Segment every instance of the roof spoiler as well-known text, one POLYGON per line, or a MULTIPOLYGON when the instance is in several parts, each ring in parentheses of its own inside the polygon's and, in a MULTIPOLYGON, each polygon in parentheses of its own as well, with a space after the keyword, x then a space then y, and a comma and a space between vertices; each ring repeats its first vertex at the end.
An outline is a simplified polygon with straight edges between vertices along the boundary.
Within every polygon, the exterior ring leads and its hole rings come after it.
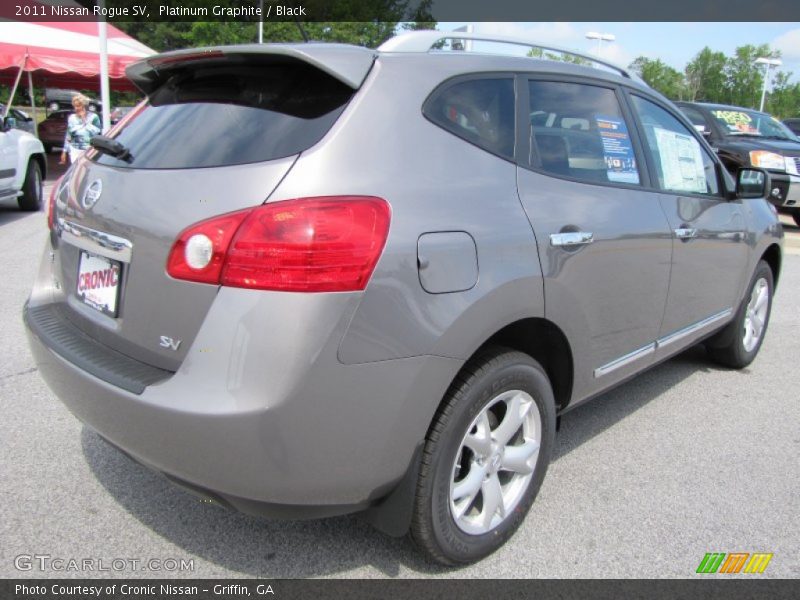
POLYGON ((256 44, 189 49, 168 52, 146 58, 127 67, 126 74, 133 84, 147 96, 163 84, 175 68, 188 66, 200 66, 213 65, 221 62, 257 58, 261 58, 266 62, 290 62, 294 61, 303 62, 319 69, 355 90, 361 86, 377 55, 374 50, 343 44, 256 44))

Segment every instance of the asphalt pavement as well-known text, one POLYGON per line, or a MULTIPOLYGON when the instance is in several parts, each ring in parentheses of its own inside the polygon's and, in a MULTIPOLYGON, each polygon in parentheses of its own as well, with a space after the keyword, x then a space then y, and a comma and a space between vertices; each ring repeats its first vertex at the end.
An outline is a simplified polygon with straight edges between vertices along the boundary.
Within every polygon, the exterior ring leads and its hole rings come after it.
MULTIPOLYGON (((44 213, 24 214, 9 203, 0 205, 0 349, 0 577, 351 577, 612 578, 693 577, 706 552, 768 552, 774 555, 762 577, 800 578, 800 400, 797 365, 800 354, 800 256, 787 254, 766 340, 755 363, 743 371, 726 370, 713 365, 699 346, 564 416, 555 456, 536 503, 518 533, 498 552, 475 565, 460 569, 444 569, 425 563, 407 540, 385 537, 355 517, 303 522, 279 522, 246 517, 200 501, 126 458, 74 418, 49 391, 37 373, 24 336, 21 314, 46 238, 44 213), (92 571, 63 570, 86 559, 91 561, 92 571)), ((800 249, 800 231, 785 220, 787 234, 800 249)))

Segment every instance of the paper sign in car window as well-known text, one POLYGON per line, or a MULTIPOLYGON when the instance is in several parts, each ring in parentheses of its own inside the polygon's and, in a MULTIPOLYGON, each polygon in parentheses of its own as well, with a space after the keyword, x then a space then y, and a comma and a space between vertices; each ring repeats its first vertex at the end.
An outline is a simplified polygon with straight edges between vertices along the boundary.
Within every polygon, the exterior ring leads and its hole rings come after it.
POLYGON ((714 110, 712 113, 715 118, 723 123, 727 130, 731 132, 758 133, 758 129, 752 123, 751 117, 745 113, 740 111, 714 110))
POLYGON ((663 184, 665 189, 688 192, 703 193, 707 191, 702 153, 699 143, 691 136, 656 127, 654 130, 661 169, 663 176, 663 184))
POLYGON ((620 118, 596 114, 595 119, 603 145, 604 158, 606 163, 608 181, 635 184, 640 182, 634 154, 629 134, 625 122, 620 118))

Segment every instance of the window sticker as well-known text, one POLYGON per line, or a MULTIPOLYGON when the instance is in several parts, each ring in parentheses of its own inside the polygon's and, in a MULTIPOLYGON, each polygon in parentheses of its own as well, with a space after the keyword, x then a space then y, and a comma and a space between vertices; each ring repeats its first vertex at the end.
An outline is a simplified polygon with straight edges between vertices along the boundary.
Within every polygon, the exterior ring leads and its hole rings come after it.
POLYGON ((664 189, 689 192, 706 193, 706 181, 702 153, 700 146, 696 139, 691 136, 656 127, 654 129, 663 179, 664 189))
POLYGON ((596 114, 595 118, 603 145, 604 156, 607 168, 607 176, 609 181, 614 182, 640 184, 639 176, 629 134, 625 122, 619 118, 596 114))
POLYGON ((730 132, 759 133, 758 129, 752 123, 752 118, 746 113, 739 111, 733 111, 715 110, 711 111, 713 116, 724 124, 730 132))

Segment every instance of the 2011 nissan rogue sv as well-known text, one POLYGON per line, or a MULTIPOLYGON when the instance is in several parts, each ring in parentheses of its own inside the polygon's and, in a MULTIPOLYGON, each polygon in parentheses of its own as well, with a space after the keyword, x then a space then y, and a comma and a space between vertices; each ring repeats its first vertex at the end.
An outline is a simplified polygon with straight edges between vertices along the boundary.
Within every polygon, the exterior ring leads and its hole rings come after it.
POLYGON ((170 52, 134 64, 127 74, 148 98, 68 171, 50 197, 48 244, 24 316, 33 353, 45 382, 76 416, 118 448, 186 488, 244 512, 298 519, 361 512, 383 532, 410 536, 433 560, 452 565, 478 560, 500 546, 522 522, 546 474, 559 415, 701 340, 720 363, 739 369, 753 361, 764 339, 782 256, 782 229, 765 196, 770 177, 761 169, 742 169, 735 180, 676 107, 625 71, 530 58, 441 50, 442 32, 415 32, 392 39, 377 50, 330 44, 240 46, 170 52))

